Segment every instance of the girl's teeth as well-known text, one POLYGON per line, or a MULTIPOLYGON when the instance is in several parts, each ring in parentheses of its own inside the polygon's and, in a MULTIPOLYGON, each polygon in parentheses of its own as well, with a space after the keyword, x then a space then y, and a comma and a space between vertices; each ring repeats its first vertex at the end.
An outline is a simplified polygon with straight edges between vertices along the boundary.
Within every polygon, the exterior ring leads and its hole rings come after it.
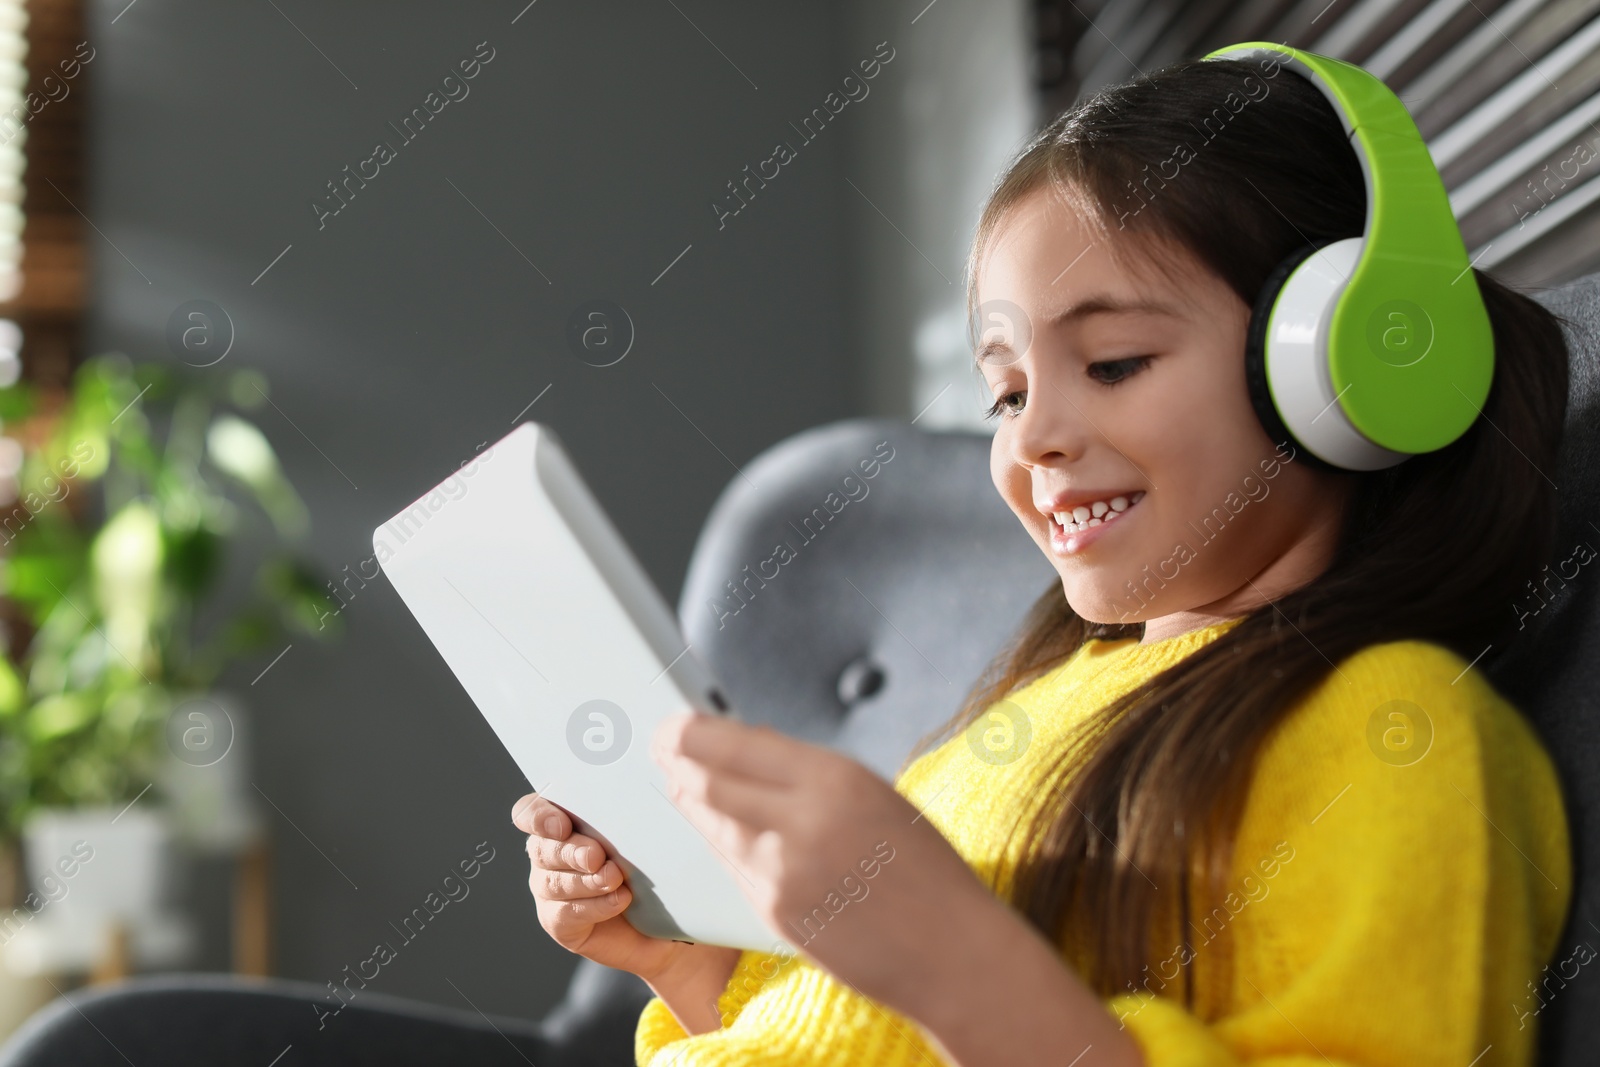
POLYGON ((1141 490, 1128 497, 1119 495, 1108 501, 1096 501, 1089 505, 1079 505, 1070 513, 1057 513, 1056 519, 1063 527, 1063 531, 1069 533, 1110 522, 1141 500, 1145 493, 1141 490))

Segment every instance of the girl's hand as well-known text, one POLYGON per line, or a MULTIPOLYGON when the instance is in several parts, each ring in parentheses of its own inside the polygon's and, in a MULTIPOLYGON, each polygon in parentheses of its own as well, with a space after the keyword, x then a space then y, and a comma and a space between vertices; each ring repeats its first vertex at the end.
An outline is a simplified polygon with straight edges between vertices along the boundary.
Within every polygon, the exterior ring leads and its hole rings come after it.
POLYGON ((714 845, 767 926, 858 992, 914 1017, 919 983, 945 971, 962 932, 992 929, 1007 910, 918 809, 870 769, 830 749, 790 738, 768 727, 753 727, 722 716, 685 712, 667 718, 652 739, 652 756, 666 771, 671 799, 714 845))
POLYGON ((645 979, 692 1034, 721 1026, 714 1006, 740 954, 737 949, 648 937, 631 926, 622 914, 632 898, 619 865, 594 838, 575 833, 569 813, 532 792, 519 799, 512 812, 515 825, 528 834, 527 850, 531 863, 530 885, 542 928, 564 948, 606 966, 628 971, 645 979))

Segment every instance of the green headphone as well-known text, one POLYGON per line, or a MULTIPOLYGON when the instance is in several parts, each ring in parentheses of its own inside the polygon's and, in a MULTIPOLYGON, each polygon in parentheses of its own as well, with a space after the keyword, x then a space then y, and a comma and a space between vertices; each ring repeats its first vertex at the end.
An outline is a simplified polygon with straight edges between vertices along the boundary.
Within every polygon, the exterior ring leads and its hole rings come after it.
POLYGON ((1254 308, 1246 351, 1247 380, 1256 413, 1275 442, 1287 438, 1304 448, 1314 466, 1343 470, 1378 470, 1451 444, 1473 424, 1489 391, 1495 362, 1492 329, 1446 191, 1426 145, 1402 101, 1373 74, 1338 59, 1270 42, 1247 42, 1210 52, 1203 58, 1257 61, 1267 82, 1284 67, 1310 80, 1335 107, 1361 163, 1366 184, 1367 210, 1363 237, 1310 242, 1283 261, 1265 283, 1254 308))

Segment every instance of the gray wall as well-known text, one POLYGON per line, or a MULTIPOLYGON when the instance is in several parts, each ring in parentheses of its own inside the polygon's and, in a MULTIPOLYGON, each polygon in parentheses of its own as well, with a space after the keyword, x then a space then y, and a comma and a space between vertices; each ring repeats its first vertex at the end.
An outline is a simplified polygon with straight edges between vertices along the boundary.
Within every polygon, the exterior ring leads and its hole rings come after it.
MULTIPOLYGON (((92 5, 92 183, 85 211, 93 221, 93 348, 170 361, 163 333, 172 309, 194 298, 228 310, 238 334, 226 364, 261 368, 277 405, 258 414, 315 516, 311 552, 330 575, 371 556, 370 531, 446 474, 549 387, 527 415, 554 425, 653 577, 674 600, 701 520, 736 465, 801 428, 863 412, 906 415, 905 372, 877 370, 843 324, 860 312, 845 131, 888 93, 850 104, 720 231, 710 205, 747 163, 753 167, 884 38, 901 48, 904 34, 833 5, 655 4, 476 3, 218 4, 113 0, 92 5), (625 306, 639 334, 626 360, 601 370, 567 351, 563 327, 578 302, 598 295, 625 306), (410 144, 390 130, 485 39, 495 56, 410 144), (384 138, 396 157, 321 228, 310 204, 384 138)), ((255 714, 255 782, 283 811, 265 810, 276 848, 278 973, 322 983, 357 962, 481 840, 499 851, 472 890, 384 968, 372 990, 537 1017, 558 997, 574 962, 538 928, 510 806, 527 785, 382 577, 348 600, 340 644, 300 641, 254 686, 273 652, 236 666, 225 680, 255 714)), ((905 64, 891 61, 873 82, 875 94, 905 75, 905 64)), ((899 189, 864 187, 892 215, 899 189)))
POLYGON ((847 132, 860 144, 852 179, 866 195, 851 192, 850 225, 862 262, 872 267, 864 273, 852 307, 859 318, 859 333, 875 357, 865 368, 878 376, 873 395, 905 403, 921 428, 994 429, 980 414, 990 401, 967 339, 964 274, 973 226, 994 181, 1040 123, 1029 44, 1033 6, 1013 0, 977 4, 922 0, 868 0, 850 8, 850 25, 857 36, 869 34, 868 25, 887 25, 904 66, 884 89, 893 106, 865 109, 847 132))

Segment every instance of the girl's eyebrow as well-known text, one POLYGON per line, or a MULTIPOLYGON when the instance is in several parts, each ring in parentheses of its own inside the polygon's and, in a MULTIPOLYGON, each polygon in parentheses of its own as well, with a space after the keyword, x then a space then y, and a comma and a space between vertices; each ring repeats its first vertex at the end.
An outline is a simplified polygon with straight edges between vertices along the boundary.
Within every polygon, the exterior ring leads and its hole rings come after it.
MULTIPOLYGON (((1080 321, 1096 314, 1146 314, 1182 317, 1183 312, 1175 306, 1152 300, 1125 300, 1106 294, 1093 294, 1047 316, 1044 321, 1052 327, 1073 321, 1080 321)), ((1007 365, 1017 358, 1010 345, 1001 339, 985 342, 975 353, 974 364, 981 368, 986 361, 998 356, 1010 356, 1004 361, 1007 365)))
POLYGON ((1051 325, 1058 325, 1064 322, 1096 314, 1111 313, 1142 313, 1181 316, 1181 310, 1174 305, 1152 300, 1140 300, 1128 301, 1106 294, 1093 294, 1047 317, 1045 321, 1051 325))

